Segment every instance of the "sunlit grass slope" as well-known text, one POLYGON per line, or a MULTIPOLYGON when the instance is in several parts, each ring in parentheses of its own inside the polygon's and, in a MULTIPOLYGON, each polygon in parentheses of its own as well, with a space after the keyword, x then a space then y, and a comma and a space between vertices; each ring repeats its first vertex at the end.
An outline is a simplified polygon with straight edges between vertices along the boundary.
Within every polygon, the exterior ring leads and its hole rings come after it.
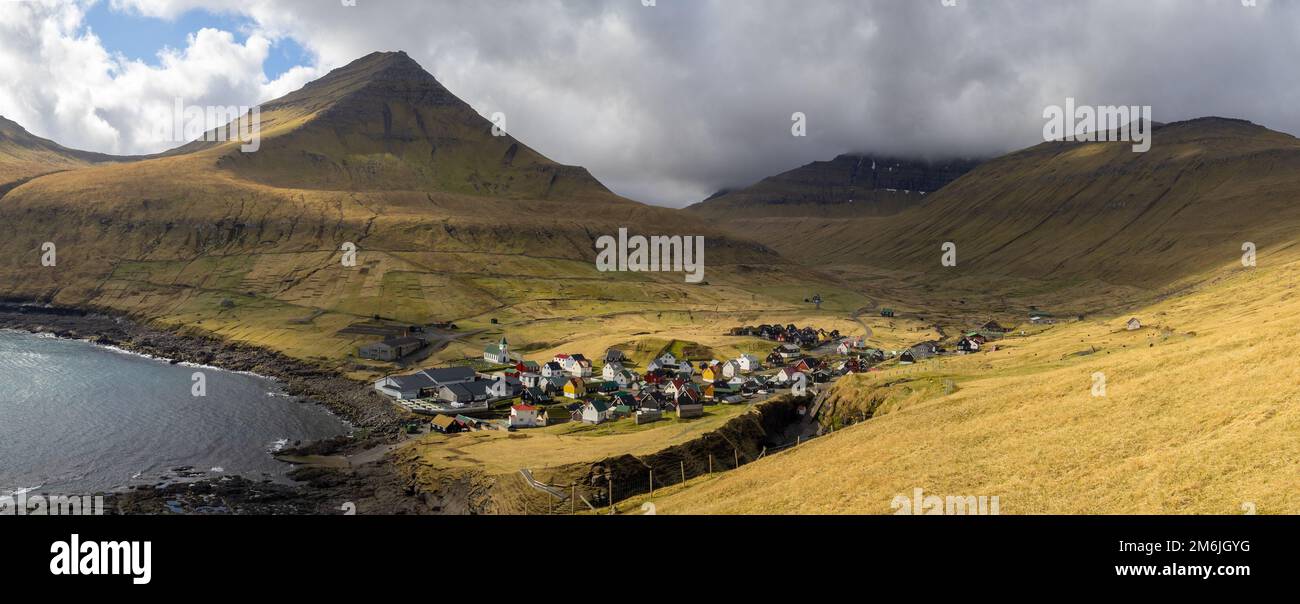
POLYGON ((1287 344, 1300 336, 1300 255, 1291 249, 1261 253, 1259 268, 1233 267, 1132 313, 1147 325, 1137 332, 1123 330, 1129 313, 1060 324, 1032 337, 1006 339, 998 352, 936 361, 845 380, 838 395, 844 401, 864 401, 885 389, 877 417, 657 500, 659 513, 892 513, 891 499, 920 487, 928 496, 999 496, 1002 514, 1242 513, 1252 506, 1260 513, 1300 513, 1300 366, 1287 344), (1105 396, 1093 396, 1094 374, 1105 375, 1105 396))

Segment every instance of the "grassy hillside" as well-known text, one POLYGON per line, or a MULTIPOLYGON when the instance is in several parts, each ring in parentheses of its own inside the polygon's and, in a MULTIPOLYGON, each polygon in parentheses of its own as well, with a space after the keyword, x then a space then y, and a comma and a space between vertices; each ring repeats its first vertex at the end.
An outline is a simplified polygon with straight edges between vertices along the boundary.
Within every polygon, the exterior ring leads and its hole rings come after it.
POLYGON ((66 148, 52 141, 32 135, 19 124, 0 116, 0 196, 24 180, 32 177, 57 171, 84 167, 95 163, 130 160, 135 158, 123 158, 66 148))
POLYGON ((1144 287, 1161 285, 1208 270, 1240 256, 1243 242, 1255 242, 1260 248, 1291 242, 1300 223, 1300 207, 1292 201, 1300 195, 1300 140, 1241 120, 1207 118, 1165 125, 1154 130, 1152 151, 1133 154, 1128 143, 1046 143, 984 163, 907 211, 884 217, 808 217, 798 219, 738 216, 727 227, 803 262, 872 266, 878 269, 928 273, 934 280, 961 277, 1044 279, 1064 283, 1094 280, 1144 287), (952 241, 957 247, 958 268, 946 269, 940 265, 941 244, 952 241))
POLYGON ((242 155, 236 143, 194 143, 163 155, 129 163, 79 165, 25 182, 0 198, 0 221, 13 228, 0 246, 14 261, 0 268, 4 298, 110 309, 148 320, 203 331, 348 368, 356 345, 374 338, 337 334, 350 324, 378 315, 406 322, 457 321, 469 332, 492 331, 451 344, 443 356, 480 355, 483 341, 501 331, 540 354, 556 347, 630 342, 678 326, 663 314, 691 323, 693 313, 739 313, 753 308, 799 310, 811 283, 825 283, 817 274, 793 267, 759 244, 738 241, 681 213, 625 200, 507 138, 492 137, 490 125, 400 53, 367 56, 288 96, 264 105, 261 150, 242 155), (686 284, 681 273, 600 273, 594 267, 594 240, 622 227, 634 233, 702 236, 706 238, 705 284, 686 284), (41 266, 43 243, 57 244, 58 265, 41 266), (358 266, 343 267, 341 245, 356 244, 358 266))
POLYGON ((1187 513, 1238 514, 1250 502, 1261 513, 1298 513, 1300 504, 1300 412, 1294 403, 1300 393, 1300 368, 1278 344, 1300 336, 1300 252, 1288 247, 1262 252, 1258 269, 1230 266, 1199 282, 1179 284, 1162 293, 1162 300, 1133 311, 1054 325, 1033 336, 1007 338, 998 352, 933 361, 845 380, 836 395, 841 404, 877 400, 877 416, 806 444, 656 499, 658 513, 892 513, 891 498, 920 488, 935 496, 999 496, 1002 513, 1187 513), (1106 396, 1093 397, 1094 373, 1106 376, 1106 396), (1141 318, 1147 326, 1133 333, 1122 328, 1130 314, 1141 318))

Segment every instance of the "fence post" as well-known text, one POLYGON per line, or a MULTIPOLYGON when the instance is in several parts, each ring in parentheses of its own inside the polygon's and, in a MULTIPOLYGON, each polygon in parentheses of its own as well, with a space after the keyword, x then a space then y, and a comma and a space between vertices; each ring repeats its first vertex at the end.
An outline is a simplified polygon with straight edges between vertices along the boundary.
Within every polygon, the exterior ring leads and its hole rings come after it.
POLYGON ((650 495, 652 499, 654 495, 653 467, 649 471, 649 479, 650 495))
POLYGON ((735 467, 738 468, 740 464, 739 465, 738 449, 737 449, 733 447, 733 450, 735 458, 735 467))
POLYGON ((571 487, 571 513, 576 515, 576 482, 571 487))
POLYGON ((713 474, 713 455, 710 453, 708 456, 708 469, 710 476, 713 474))
POLYGON ((684 467, 684 460, 679 461, 681 465, 682 483, 684 484, 686 481, 686 475, 684 467))

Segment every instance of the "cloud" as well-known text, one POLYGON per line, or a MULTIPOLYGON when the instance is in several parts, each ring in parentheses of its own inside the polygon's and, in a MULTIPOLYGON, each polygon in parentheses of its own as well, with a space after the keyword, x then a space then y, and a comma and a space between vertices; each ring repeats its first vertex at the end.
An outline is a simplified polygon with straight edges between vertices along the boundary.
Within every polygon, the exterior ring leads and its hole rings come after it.
POLYGON ((156 68, 115 59, 78 26, 77 7, 52 8, 25 23, 34 33, 0 40, 0 75, 20 85, 0 91, 0 112, 63 142, 118 153, 142 148, 131 125, 135 106, 181 93, 223 104, 253 104, 374 50, 404 50, 484 115, 504 111, 511 133, 557 161, 584 165, 616 192, 650 203, 684 206, 724 186, 743 185, 798 165, 850 151, 942 157, 998 154, 1040 141, 1043 107, 1075 96, 1081 104, 1152 104, 1156 120, 1167 121, 1210 115, 1243 117, 1286 132, 1300 132, 1300 88, 1291 60, 1300 50, 1300 5, 1260 0, 1256 8, 1220 0, 1095 0, 1067 3, 1002 0, 959 0, 950 8, 935 0, 659 0, 650 8, 635 0, 519 0, 514 2, 357 0, 356 6, 316 0, 258 0, 236 3, 201 0, 112 0, 116 8, 170 19, 195 8, 246 15, 255 26, 243 45, 219 32, 199 32, 175 59, 156 68), (270 83, 260 76, 268 40, 291 36, 317 60, 270 83), (808 137, 790 136, 791 113, 808 116, 808 137))
POLYGON ((0 113, 34 132, 71 147, 120 154, 152 153, 177 146, 184 141, 158 138, 155 122, 173 107, 176 98, 188 105, 248 105, 292 91, 318 75, 313 68, 292 69, 272 82, 265 77, 262 70, 273 40, 261 32, 251 32, 241 44, 231 32, 205 28, 190 34, 184 49, 160 49, 156 64, 130 60, 105 48, 85 20, 88 3, 54 2, 0 3, 6 12, 0 22, 0 75, 7 84, 0 91, 0 113))

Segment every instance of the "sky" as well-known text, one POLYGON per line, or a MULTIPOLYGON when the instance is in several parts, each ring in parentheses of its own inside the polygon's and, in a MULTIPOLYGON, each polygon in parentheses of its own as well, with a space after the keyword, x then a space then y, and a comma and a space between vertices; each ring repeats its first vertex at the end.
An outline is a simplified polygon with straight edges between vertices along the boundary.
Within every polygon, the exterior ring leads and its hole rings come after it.
POLYGON ((1292 134, 1300 133, 1300 1, 1250 0, 1085 0, 1066 2, 1023 0, 243 0, 0 0, 0 113, 36 134, 75 148, 118 154, 154 153, 179 144, 159 137, 155 122, 178 97, 188 105, 248 106, 277 97, 370 52, 403 50, 484 116, 504 113, 510 133, 555 161, 584 166, 615 192, 643 202, 678 207, 798 166, 849 152, 937 159, 992 156, 1041 142, 1045 108, 1071 97, 1080 105, 1151 105, 1154 120, 1167 122, 1211 115, 1241 118, 1292 134), (795 112, 806 117, 806 136, 791 135, 795 112))

